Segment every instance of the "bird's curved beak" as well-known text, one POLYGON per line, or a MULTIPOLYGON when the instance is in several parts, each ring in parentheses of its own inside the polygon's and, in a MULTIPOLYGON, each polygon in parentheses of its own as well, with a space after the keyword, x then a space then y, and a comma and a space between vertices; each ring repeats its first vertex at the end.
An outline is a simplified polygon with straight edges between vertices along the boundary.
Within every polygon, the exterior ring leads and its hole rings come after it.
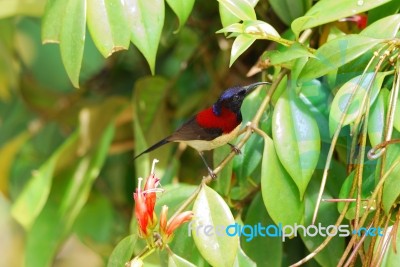
POLYGON ((243 87, 246 91, 246 96, 252 92, 260 85, 267 84, 272 84, 268 82, 256 82, 258 83, 254 83, 243 87))

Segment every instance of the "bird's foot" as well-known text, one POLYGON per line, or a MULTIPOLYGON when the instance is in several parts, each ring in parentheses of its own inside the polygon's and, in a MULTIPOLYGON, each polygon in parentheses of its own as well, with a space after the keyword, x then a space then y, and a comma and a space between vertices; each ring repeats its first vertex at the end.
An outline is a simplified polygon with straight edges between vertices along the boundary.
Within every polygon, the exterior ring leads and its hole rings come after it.
POLYGON ((217 176, 213 171, 213 169, 212 171, 209 167, 208 170, 210 176, 214 181, 217 177, 217 176))
POLYGON ((241 150, 239 148, 232 144, 228 143, 228 144, 231 148, 234 153, 235 151, 236 156, 237 155, 241 154, 241 150))

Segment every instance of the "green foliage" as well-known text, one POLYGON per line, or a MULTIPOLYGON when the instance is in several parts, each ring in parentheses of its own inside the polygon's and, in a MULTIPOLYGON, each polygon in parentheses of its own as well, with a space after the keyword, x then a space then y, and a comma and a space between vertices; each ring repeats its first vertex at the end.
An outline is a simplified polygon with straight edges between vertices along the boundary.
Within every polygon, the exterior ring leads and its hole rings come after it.
POLYGON ((219 0, 214 2, 187 0, 46 0, 0 1, 0 222, 5 230, 0 233, 0 250, 8 254, 0 260, 0 266, 49 266, 63 264, 70 266, 124 266, 126 262, 152 266, 279 266, 296 263, 303 264, 313 256, 310 265, 337 266, 362 254, 365 266, 398 266, 400 261, 394 249, 399 246, 400 148, 400 60, 400 4, 394 0, 331 1, 289 0, 219 0), (261 87, 246 98, 242 106, 243 132, 233 143, 242 151, 237 156, 228 145, 206 154, 219 176, 215 181, 210 178, 196 152, 181 145, 166 145, 133 161, 133 157, 168 135, 197 111, 211 105, 226 87, 268 80, 271 85, 261 87), (372 226, 388 229, 381 238, 312 236, 286 229, 287 237, 258 235, 249 240, 247 234, 228 236, 223 228, 214 228, 214 235, 208 235, 210 227, 237 226, 276 226, 295 225, 346 225, 349 229, 372 226), (158 176, 161 185, 147 192, 156 192, 153 232, 145 239, 139 234, 132 193, 140 192, 137 177, 158 176), (184 223, 174 230, 169 241, 164 241, 161 223, 172 224, 183 211, 193 211, 192 224, 184 223), (169 207, 167 223, 161 215, 164 205, 169 207), (152 168, 153 159, 160 162, 152 168))

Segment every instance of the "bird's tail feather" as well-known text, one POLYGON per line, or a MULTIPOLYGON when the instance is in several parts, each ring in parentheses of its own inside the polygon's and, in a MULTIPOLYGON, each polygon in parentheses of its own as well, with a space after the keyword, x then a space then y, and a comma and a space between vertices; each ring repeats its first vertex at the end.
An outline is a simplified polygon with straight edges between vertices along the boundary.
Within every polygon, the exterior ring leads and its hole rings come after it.
POLYGON ((138 158, 139 157, 144 154, 152 151, 156 149, 161 146, 170 142, 168 139, 169 138, 166 138, 162 140, 153 145, 138 155, 134 157, 134 160, 138 158))

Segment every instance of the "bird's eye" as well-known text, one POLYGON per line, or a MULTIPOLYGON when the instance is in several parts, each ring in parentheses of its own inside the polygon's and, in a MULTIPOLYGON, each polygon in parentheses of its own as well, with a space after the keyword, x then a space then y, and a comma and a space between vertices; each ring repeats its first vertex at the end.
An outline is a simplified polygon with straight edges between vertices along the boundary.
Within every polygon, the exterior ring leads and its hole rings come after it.
POLYGON ((240 96, 238 95, 234 95, 234 100, 239 100, 240 98, 240 96))

